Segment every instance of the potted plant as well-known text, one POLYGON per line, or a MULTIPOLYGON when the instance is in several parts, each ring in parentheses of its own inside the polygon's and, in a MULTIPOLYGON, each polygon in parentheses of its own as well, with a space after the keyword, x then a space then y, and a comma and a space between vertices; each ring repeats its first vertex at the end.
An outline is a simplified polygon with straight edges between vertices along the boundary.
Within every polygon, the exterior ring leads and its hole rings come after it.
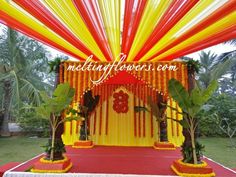
POLYGON ((89 120, 91 113, 93 112, 99 101, 99 97, 97 94, 94 98, 91 90, 89 90, 84 94, 84 98, 83 105, 79 105, 78 107, 80 116, 84 118, 83 119, 81 122, 80 126, 80 130, 79 141, 75 142, 73 147, 76 148, 89 148, 93 147, 93 143, 92 140, 89 140, 88 120, 89 120))
POLYGON ((198 118, 197 114, 199 113, 203 106, 208 100, 217 88, 217 81, 212 81, 209 86, 205 89, 201 89, 196 85, 189 93, 180 82, 172 78, 168 83, 168 91, 173 99, 176 101, 182 110, 183 120, 179 121, 179 122, 184 128, 190 136, 191 146, 182 146, 183 159, 174 161, 172 168, 178 175, 191 176, 195 175, 199 176, 203 175, 208 176, 214 176, 213 170, 203 161, 202 161, 200 157, 203 146, 200 145, 197 141, 196 132, 198 124, 197 118, 198 118))
POLYGON ((46 156, 42 157, 39 162, 35 163, 31 171, 36 172, 66 172, 71 168, 72 164, 69 158, 62 154, 66 151, 65 150, 64 145, 62 141, 56 139, 56 135, 58 127, 65 121, 68 121, 73 119, 77 119, 80 117, 71 111, 70 110, 71 115, 67 118, 62 118, 62 114, 68 109, 71 102, 73 98, 75 91, 70 87, 68 83, 59 84, 53 93, 52 97, 48 96, 46 92, 40 92, 43 103, 39 106, 35 108, 36 113, 45 119, 49 120, 51 128, 51 137, 49 142, 46 148, 46 156))

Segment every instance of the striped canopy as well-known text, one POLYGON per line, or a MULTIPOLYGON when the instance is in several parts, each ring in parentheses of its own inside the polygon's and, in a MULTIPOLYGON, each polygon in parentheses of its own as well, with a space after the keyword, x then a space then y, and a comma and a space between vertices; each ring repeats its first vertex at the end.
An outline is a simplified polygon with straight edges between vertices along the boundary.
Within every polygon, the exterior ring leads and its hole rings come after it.
POLYGON ((80 60, 85 60, 88 56, 93 55, 93 60, 104 61, 114 61, 122 52, 127 56, 126 61, 146 61, 169 60, 182 56, 236 37, 236 0, 0 0, 0 22, 9 26, 25 34, 76 58, 80 60))

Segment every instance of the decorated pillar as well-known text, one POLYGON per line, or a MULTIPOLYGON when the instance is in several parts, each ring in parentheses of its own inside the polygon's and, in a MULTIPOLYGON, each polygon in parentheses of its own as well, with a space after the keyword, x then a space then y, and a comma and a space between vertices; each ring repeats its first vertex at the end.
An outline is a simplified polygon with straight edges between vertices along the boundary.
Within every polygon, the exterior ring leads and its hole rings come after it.
POLYGON ((157 104, 159 108, 160 114, 160 116, 161 120, 159 121, 160 135, 160 142, 166 142, 168 141, 167 134, 167 120, 165 118, 165 114, 167 106, 167 100, 163 98, 165 97, 159 93, 157 93, 157 104))

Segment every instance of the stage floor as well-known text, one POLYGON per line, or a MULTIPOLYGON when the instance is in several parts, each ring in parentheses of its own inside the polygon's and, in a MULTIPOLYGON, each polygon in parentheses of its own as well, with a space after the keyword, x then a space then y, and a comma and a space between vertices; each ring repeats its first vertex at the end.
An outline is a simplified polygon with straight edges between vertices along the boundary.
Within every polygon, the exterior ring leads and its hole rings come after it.
MULTIPOLYGON (((91 149, 73 149, 71 146, 66 147, 67 151, 67 155, 73 163, 73 166, 69 173, 87 173, 126 174, 149 175, 171 175, 175 176, 174 172, 172 171, 170 167, 173 161, 173 160, 181 158, 181 154, 180 149, 174 150, 156 150, 152 148, 136 147, 118 147, 96 146, 91 149)), ((232 170, 226 168, 214 162, 209 159, 205 158, 205 160, 214 170, 217 176, 222 177, 236 177, 236 173, 232 170)), ((12 170, 13 171, 21 172, 29 169, 35 161, 36 161, 42 156, 38 156, 38 157, 27 162, 12 170)))

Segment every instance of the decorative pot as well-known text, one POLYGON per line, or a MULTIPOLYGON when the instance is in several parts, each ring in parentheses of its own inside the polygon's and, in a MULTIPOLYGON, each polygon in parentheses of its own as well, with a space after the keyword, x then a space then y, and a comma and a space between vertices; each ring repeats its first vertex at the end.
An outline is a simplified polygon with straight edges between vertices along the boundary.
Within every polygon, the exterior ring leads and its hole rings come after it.
POLYGON ((64 158, 61 160, 53 160, 55 161, 47 160, 44 155, 40 160, 35 163, 34 164, 32 170, 31 168, 31 172, 42 173, 65 173, 69 171, 71 169, 72 165, 72 164, 70 160, 67 156, 63 155, 64 158))
POLYGON ((174 172, 178 175, 180 176, 191 177, 214 177, 215 175, 212 168, 205 162, 203 160, 201 164, 194 164, 186 163, 182 162, 182 159, 179 159, 174 161, 172 166, 171 167, 174 172))

